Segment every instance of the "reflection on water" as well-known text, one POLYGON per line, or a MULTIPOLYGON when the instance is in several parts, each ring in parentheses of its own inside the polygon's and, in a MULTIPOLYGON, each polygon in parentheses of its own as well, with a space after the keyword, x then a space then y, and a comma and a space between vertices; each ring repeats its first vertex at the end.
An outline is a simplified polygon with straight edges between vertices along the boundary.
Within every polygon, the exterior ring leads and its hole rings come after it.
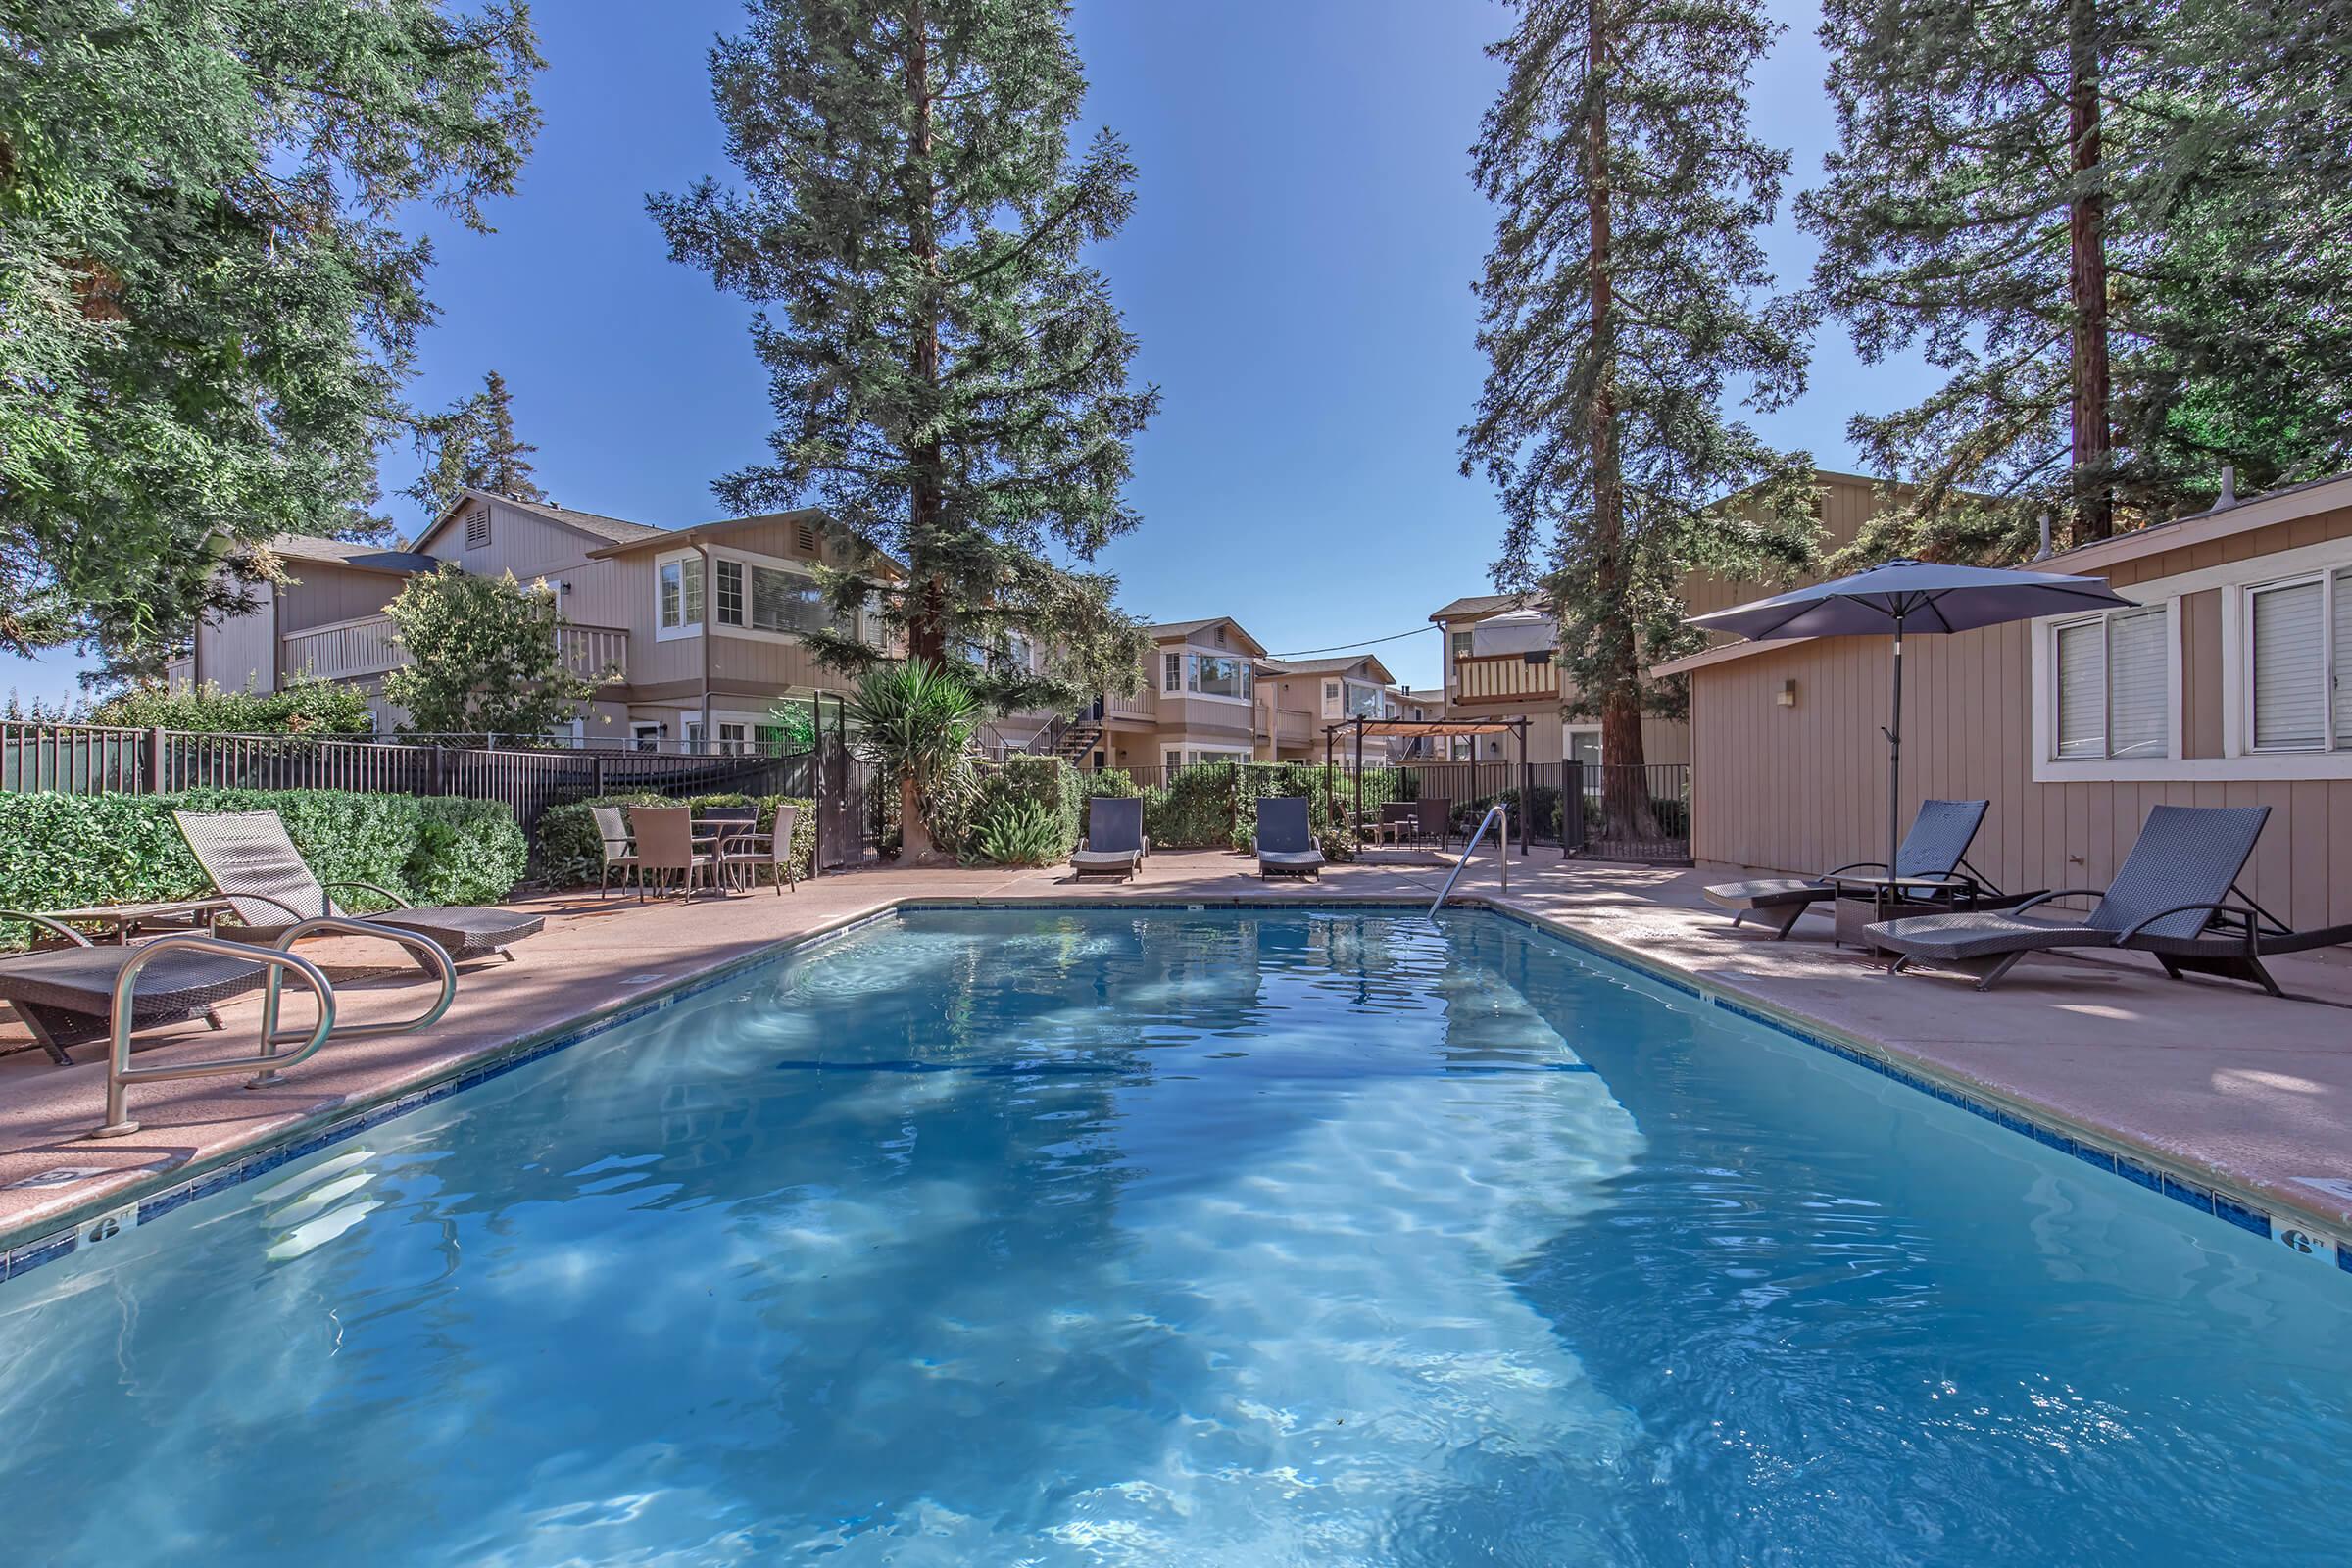
POLYGON ((888 1564, 2162 1562, 2192 1541, 2200 1560, 2324 1561, 2348 1468, 2346 1294, 2310 1264, 1826 1056, 1653 996, 1500 920, 1095 911, 914 915, 573 1050, 0 1289, 0 1503, 11 1562, 736 1562, 810 1556, 888 1564))

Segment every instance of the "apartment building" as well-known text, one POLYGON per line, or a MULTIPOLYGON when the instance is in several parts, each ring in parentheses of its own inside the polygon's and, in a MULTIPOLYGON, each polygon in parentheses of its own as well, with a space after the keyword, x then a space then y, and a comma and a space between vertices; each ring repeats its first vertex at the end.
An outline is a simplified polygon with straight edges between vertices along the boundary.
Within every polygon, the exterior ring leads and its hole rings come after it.
MULTIPOLYGON (((1258 758, 1271 760, 1323 760, 1325 726, 1357 717, 1383 719, 1403 716, 1396 679, 1375 655, 1361 654, 1319 659, 1259 662, 1256 681, 1258 697, 1258 758)), ((1386 739, 1374 743, 1367 756, 1387 760, 1391 749, 1386 739)), ((1346 760, 1352 760, 1352 742, 1347 748, 1346 760)))
MULTIPOLYGON (((290 579, 268 589, 247 612, 200 627, 192 654, 169 671, 174 681, 270 691, 299 672, 351 683, 368 692, 381 728, 395 727, 403 717, 382 696, 383 677, 408 660, 383 610, 409 579, 452 562, 468 572, 550 582, 570 624, 562 633, 567 664, 601 684, 569 728, 580 744, 650 749, 735 747, 758 740, 777 700, 846 689, 846 678, 819 665, 801 634, 831 622, 812 570, 817 564, 846 564, 839 539, 815 509, 729 519, 680 529, 662 528, 555 505, 468 490, 402 551, 294 536, 272 541, 290 579)), ((860 614, 859 629, 879 647, 884 634, 878 618, 860 614)))
MULTIPOLYGON (((1557 632, 1539 604, 1525 596, 1491 594, 1460 597, 1431 612, 1445 639, 1445 679, 1442 708, 1430 717, 1529 719, 1528 752, 1530 760, 1604 762, 1597 717, 1567 717, 1574 687, 1564 687, 1553 656, 1557 632)), ((1816 473, 1816 515, 1822 525, 1825 552, 1849 544, 1879 506, 1874 481, 1864 476, 1822 470, 1816 473)), ((1700 614, 1816 580, 1806 575, 1772 584, 1693 571, 1681 586, 1688 614, 1700 614)), ((1643 720, 1643 761, 1653 764, 1689 762, 1691 755, 1690 725, 1680 718, 1650 717, 1643 720)), ((1511 760, 1515 744, 1509 737, 1490 736, 1451 741, 1450 759, 1464 760, 1473 746, 1480 761, 1511 760)), ((1716 511, 1737 517, 1749 503, 1744 491, 1716 503, 1716 511)))

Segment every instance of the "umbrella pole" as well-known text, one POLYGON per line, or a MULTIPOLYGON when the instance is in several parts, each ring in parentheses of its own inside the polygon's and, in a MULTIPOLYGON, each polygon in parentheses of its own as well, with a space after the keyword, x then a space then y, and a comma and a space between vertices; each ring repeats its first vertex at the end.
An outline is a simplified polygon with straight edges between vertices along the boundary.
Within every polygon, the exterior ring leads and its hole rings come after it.
POLYGON ((1898 612, 1893 618, 1891 720, 1886 731, 1889 742, 1889 773, 1886 870, 1889 879, 1896 874, 1896 858, 1900 833, 1900 806, 1899 795, 1903 679, 1903 616, 1898 612))

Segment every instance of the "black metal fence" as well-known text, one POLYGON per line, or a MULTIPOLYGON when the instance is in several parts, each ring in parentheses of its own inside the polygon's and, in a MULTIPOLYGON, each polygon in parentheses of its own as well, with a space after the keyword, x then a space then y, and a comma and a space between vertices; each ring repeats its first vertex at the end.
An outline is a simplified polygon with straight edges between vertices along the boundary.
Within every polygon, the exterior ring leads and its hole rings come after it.
POLYGON ((1690 863, 1690 764, 1596 764, 1563 762, 1563 847, 1566 852, 1593 858, 1683 864, 1690 863))
POLYGON ((613 749, 532 749, 423 745, 291 735, 236 735, 0 721, 0 792, 130 793, 171 794, 198 788, 279 790, 322 789, 492 800, 508 806, 527 835, 548 808, 611 794, 643 793, 670 796, 730 793, 814 797, 818 776, 813 755, 683 755, 613 749))

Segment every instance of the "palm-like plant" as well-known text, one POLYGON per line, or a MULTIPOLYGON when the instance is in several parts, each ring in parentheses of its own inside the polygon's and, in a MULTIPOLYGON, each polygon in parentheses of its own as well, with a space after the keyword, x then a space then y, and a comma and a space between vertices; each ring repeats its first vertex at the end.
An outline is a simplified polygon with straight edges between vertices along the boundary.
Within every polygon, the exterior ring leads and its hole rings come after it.
POLYGON ((937 858, 922 812, 923 802, 957 768, 965 765, 982 706, 969 687, 955 673, 922 660, 911 660, 867 670, 846 701, 847 715, 857 734, 855 753, 898 780, 901 793, 902 856, 908 862, 937 858))

